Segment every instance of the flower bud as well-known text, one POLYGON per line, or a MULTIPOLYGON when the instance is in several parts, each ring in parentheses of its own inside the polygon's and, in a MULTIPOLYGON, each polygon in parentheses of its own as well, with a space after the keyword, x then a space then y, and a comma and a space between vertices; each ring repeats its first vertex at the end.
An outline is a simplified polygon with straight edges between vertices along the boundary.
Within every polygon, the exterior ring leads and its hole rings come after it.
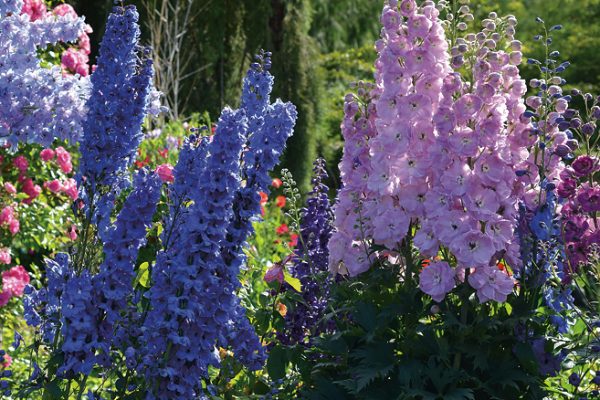
POLYGON ((581 130, 583 134, 588 135, 588 136, 593 134, 596 128, 596 126, 593 122, 589 122, 583 125, 582 124, 581 130))
POLYGON ((564 144, 559 144, 561 145, 556 146, 555 150, 555 154, 559 156, 560 157, 564 157, 568 155, 571 151, 571 150, 568 146, 564 144))
POLYGON ((566 143, 571 149, 573 151, 577 150, 579 147, 578 141, 575 139, 571 139, 566 142, 566 143))

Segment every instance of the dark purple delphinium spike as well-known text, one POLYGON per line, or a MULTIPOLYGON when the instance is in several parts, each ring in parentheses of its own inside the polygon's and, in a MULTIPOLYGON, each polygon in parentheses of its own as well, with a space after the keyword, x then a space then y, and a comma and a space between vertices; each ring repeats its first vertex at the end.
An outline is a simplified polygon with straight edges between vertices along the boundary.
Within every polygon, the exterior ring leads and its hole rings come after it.
POLYGON ((317 159, 314 164, 312 184, 313 182, 313 189, 309 195, 306 206, 302 211, 302 218, 300 228, 301 241, 299 241, 297 252, 298 255, 291 270, 292 275, 301 281, 304 303, 297 303, 293 309, 289 310, 285 318, 286 322, 285 331, 278 335, 279 339, 285 344, 304 343, 307 337, 317 336, 326 330, 327 326, 321 321, 327 304, 329 292, 329 282, 325 281, 328 269, 328 244, 332 229, 330 205, 328 195, 328 188, 323 182, 327 177, 324 159, 317 159))

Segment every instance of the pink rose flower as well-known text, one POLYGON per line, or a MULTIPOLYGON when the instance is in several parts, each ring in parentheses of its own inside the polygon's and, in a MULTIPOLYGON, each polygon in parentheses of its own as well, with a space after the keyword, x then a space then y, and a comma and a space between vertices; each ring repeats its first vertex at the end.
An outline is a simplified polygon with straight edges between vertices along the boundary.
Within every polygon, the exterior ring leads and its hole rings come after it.
POLYGON ((76 68, 75 69, 75 73, 81 75, 79 76, 85 77, 89 75, 89 67, 86 65, 88 64, 78 64, 76 68))
POLYGON ((61 170, 65 173, 70 173, 72 170, 71 156, 69 152, 65 150, 62 146, 56 148, 57 163, 58 163, 61 170))
POLYGON ((76 50, 72 48, 69 48, 63 52, 61 56, 61 64, 63 68, 68 70, 73 72, 76 68, 78 64, 78 58, 76 54, 76 50))
POLYGON ((30 21, 34 21, 46 18, 47 8, 43 0, 25 0, 21 12, 22 14, 26 14, 30 17, 30 21))
POLYGON ((71 5, 67 4, 61 4, 54 7, 52 11, 54 15, 59 16, 68 16, 74 19, 75 19, 79 18, 76 12, 71 5))
POLYGON ((44 186, 48 188, 51 192, 56 193, 57 193, 64 189, 63 188, 61 182, 58 180, 56 179, 45 183, 44 186))
POLYGON ((169 164, 163 164, 158 166, 155 170, 159 177, 163 182, 173 182, 174 180, 173 171, 173 167, 169 164))
POLYGON ((77 200, 78 196, 78 192, 77 183, 74 178, 68 178, 62 185, 62 191, 66 194, 73 200, 77 200))
POLYGON ((31 178, 26 178, 23 182, 23 189, 22 187, 23 192, 27 194, 30 197, 22 201, 25 202, 23 203, 29 204, 36 198, 38 197, 41 192, 41 189, 39 185, 34 185, 34 184, 31 178))
POLYGON ((13 161, 13 165, 22 173, 26 172, 28 168, 29 165, 27 159, 23 156, 21 155, 16 157, 13 161))
POLYGON ((17 191, 15 187, 12 183, 8 182, 5 182, 4 185, 4 189, 10 194, 16 194, 17 192, 17 191))
POLYGON ((8 303, 12 296, 11 292, 7 290, 2 290, 4 291, 0 292, 0 307, 4 306, 8 303))
POLYGON ((14 209, 10 206, 5 206, 0 213, 0 225, 3 224, 9 224, 14 218, 14 209))
POLYGON ((2 283, 3 291, 8 291, 14 296, 19 297, 23 295, 24 289, 30 282, 30 278, 28 273, 22 265, 18 265, 6 271, 2 271, 2 283))
POLYGON ((11 263, 11 257, 9 249, 5 248, 1 249, 0 250, 0 264, 4 264, 7 265, 11 263))
POLYGON ((2 356, 4 360, 4 362, 1 367, 5 369, 10 367, 12 363, 12 358, 10 355, 6 354, 5 354, 2 356))
POLYGON ((67 236, 73 241, 75 241, 76 240, 78 236, 77 234, 75 225, 71 225, 70 229, 67 232, 67 236))
POLYGON ((40 156, 40 158, 43 160, 41 161, 47 162, 51 160, 55 157, 55 151, 51 149, 48 148, 41 151, 40 156))
POLYGON ((20 231, 20 224, 18 220, 16 219, 14 219, 9 222, 9 230, 10 232, 13 236, 20 231))

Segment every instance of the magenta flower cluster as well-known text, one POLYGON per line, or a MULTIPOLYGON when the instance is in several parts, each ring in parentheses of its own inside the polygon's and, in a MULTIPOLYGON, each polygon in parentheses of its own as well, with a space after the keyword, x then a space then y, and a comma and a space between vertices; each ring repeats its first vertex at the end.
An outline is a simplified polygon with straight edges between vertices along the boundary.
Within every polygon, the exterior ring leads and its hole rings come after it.
POLYGON ((573 160, 569 167, 565 168, 560 175, 560 182, 557 188, 557 193, 564 201, 561 212, 562 222, 562 236, 566 249, 568 267, 565 278, 569 279, 572 273, 577 272, 582 264, 589 262, 589 255, 597 251, 600 244, 600 231, 598 227, 597 213, 600 212, 600 188, 593 184, 593 177, 600 169, 600 161, 590 152, 598 139, 593 139, 597 131, 597 124, 600 119, 600 97, 595 98, 590 94, 583 94, 574 90, 574 94, 581 95, 587 110, 588 119, 582 118, 576 110, 572 109, 565 110, 567 117, 571 117, 568 123, 570 128, 578 132, 580 137, 584 138, 586 152, 573 160))

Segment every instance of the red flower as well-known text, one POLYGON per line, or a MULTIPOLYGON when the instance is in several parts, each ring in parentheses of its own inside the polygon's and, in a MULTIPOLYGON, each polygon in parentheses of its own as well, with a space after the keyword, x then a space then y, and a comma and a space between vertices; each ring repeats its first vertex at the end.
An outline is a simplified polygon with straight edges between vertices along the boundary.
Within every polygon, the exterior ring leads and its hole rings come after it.
POLYGON ((159 150, 159 154, 161 157, 166 159, 168 156, 168 149, 166 148, 162 149, 164 150, 159 150))
POLYGON ((290 240, 288 243, 288 244, 290 247, 294 247, 297 246, 298 242, 299 235, 295 233, 292 233, 290 236, 290 240))
POLYGON ((279 235, 284 235, 284 234, 289 232, 289 230, 288 226, 284 223, 277 227, 276 229, 276 233, 279 235))
POLYGON ((280 208, 281 208, 285 207, 286 203, 286 197, 281 195, 276 197, 276 206, 280 208))
POLYGON ((278 188, 282 186, 282 181, 278 178, 274 178, 272 181, 272 185, 274 188, 278 188))
POLYGON ((261 198, 260 203, 261 206, 265 205, 268 201, 268 195, 264 192, 260 191, 262 192, 259 192, 260 198, 261 198))

